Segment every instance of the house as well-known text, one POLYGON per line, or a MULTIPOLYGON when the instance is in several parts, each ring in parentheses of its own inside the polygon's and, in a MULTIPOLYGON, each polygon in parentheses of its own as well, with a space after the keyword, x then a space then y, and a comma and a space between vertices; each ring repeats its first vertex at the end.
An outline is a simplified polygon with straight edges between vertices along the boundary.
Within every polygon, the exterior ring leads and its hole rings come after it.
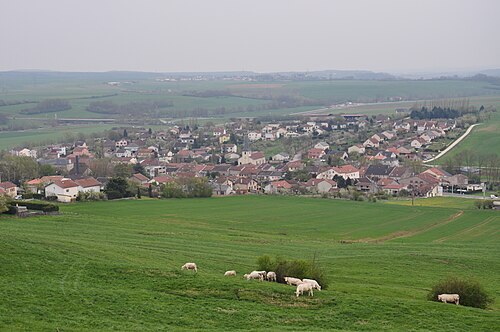
POLYGON ((225 196, 229 195, 233 192, 231 186, 224 184, 214 183, 210 183, 210 185, 212 188, 213 195, 218 196, 225 196))
POLYGON ((292 192, 293 187, 292 183, 291 183, 286 180, 278 180, 280 181, 275 181, 270 183, 264 188, 264 192, 268 194, 288 193, 292 192))
POLYGON ((247 136, 250 142, 251 141, 256 141, 261 139, 262 137, 261 133, 259 132, 249 132, 247 136))
POLYGON ((372 137, 372 138, 367 139, 363 144, 364 147, 367 148, 378 148, 380 144, 380 141, 372 137))
POLYGON ((69 179, 63 179, 61 180, 55 180, 49 184, 45 186, 45 197, 55 196, 57 197, 57 201, 62 202, 70 202, 75 201, 78 194, 78 184, 73 181, 69 179))
POLYGON ((115 147, 119 148, 120 147, 124 147, 128 145, 128 141, 124 139, 122 139, 115 142, 115 147))
POLYGON ((10 151, 11 155, 16 156, 22 156, 34 158, 36 159, 37 157, 37 151, 33 149, 33 150, 26 148, 15 148, 17 149, 13 149, 10 151))
POLYGON ((388 178, 390 174, 393 169, 393 167, 385 165, 377 165, 371 164, 373 165, 369 165, 364 174, 364 176, 371 179, 372 180, 378 180, 382 178, 388 178))
POLYGON ((325 142, 320 142, 315 145, 314 146, 315 149, 320 149, 325 150, 329 149, 329 144, 325 142))
POLYGON ((271 157, 273 161, 283 162, 288 161, 290 159, 290 155, 286 153, 282 152, 277 154, 271 157))
POLYGON ((354 145, 348 148, 348 152, 349 154, 353 153, 364 154, 365 152, 365 147, 361 144, 356 144, 358 145, 354 145))
POLYGON ((411 146, 412 147, 416 149, 422 148, 424 146, 428 144, 428 142, 422 138, 420 137, 413 139, 410 144, 411 146))
POLYGON ((82 192, 86 193, 91 192, 100 192, 102 187, 102 183, 101 183, 94 178, 92 177, 89 177, 85 178, 77 179, 73 180, 78 186, 78 192, 82 192))
POLYGON ((308 150, 307 158, 312 159, 319 159, 325 155, 325 151, 322 149, 314 148, 312 148, 308 150))
POLYGON ((382 187, 382 190, 389 195, 398 195, 402 190, 406 190, 407 188, 407 186, 403 184, 399 184, 395 183, 396 184, 389 184, 382 187))
POLYGON ((359 171, 360 170, 355 167, 351 165, 341 165, 343 166, 334 167, 332 168, 334 172, 334 175, 341 176, 345 179, 349 178, 352 179, 358 179, 360 176, 359 171))
POLYGON ((230 135, 228 134, 224 134, 219 136, 219 144, 223 144, 229 141, 230 141, 230 135))
POLYGON ((0 189, 2 193, 3 194, 9 197, 14 198, 17 196, 17 192, 18 188, 14 183, 7 181, 5 182, 0 182, 0 189))
POLYGON ((222 128, 218 127, 220 128, 215 128, 213 131, 213 136, 219 137, 219 136, 227 134, 226 133, 226 129, 224 128, 222 128))
POLYGON ((130 178, 129 176, 129 181, 139 184, 144 185, 148 184, 149 178, 140 173, 135 173, 137 174, 133 174, 130 178))
POLYGON ((265 156, 263 152, 253 152, 249 150, 242 152, 242 156, 238 160, 238 165, 247 164, 260 165, 265 163, 266 161, 265 156))
POLYGON ((329 179, 323 179, 313 178, 309 180, 308 180, 304 185, 308 191, 314 192, 322 194, 330 192, 332 189, 336 189, 338 184, 334 181, 329 179))
POLYGON ((237 145, 235 144, 223 144, 221 147, 221 153, 237 153, 237 145))
POLYGON ((355 185, 356 189, 361 192, 372 193, 377 193, 379 190, 377 183, 370 179, 365 177, 359 179, 358 180, 355 185))
POLYGON ((441 179, 449 177, 451 177, 451 174, 441 169, 436 167, 432 167, 422 172, 422 173, 429 174, 436 178, 441 180, 441 179))

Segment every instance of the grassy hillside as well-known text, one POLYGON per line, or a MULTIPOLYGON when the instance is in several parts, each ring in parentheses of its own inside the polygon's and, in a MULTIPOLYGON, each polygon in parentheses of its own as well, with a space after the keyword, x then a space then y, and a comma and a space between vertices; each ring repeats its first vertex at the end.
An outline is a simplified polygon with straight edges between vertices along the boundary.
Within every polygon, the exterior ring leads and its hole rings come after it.
POLYGON ((97 124, 99 125, 75 126, 69 126, 67 125, 59 127, 47 129, 27 130, 11 132, 0 132, 0 150, 8 150, 13 148, 33 145, 38 146, 45 144, 55 143, 65 138, 65 136, 70 135, 74 137, 78 137, 78 134, 84 134, 99 133, 112 128, 114 125, 107 125, 97 124))
POLYGON ((483 156, 494 154, 500 155, 500 100, 496 104, 498 111, 491 116, 491 118, 482 124, 472 129, 471 133, 459 144, 449 152, 437 160, 436 161, 437 164, 442 164, 446 162, 446 160, 452 158, 466 150, 472 151, 476 154, 483 156))
POLYGON ((0 217, 0 326, 7 330, 147 330, 204 329, 225 330, 262 328, 273 330, 461 330, 492 331, 500 321, 500 306, 497 301, 489 311, 426 301, 426 293, 436 281, 450 274, 477 278, 497 300, 500 294, 498 253, 500 248, 498 229, 500 214, 490 211, 479 211, 466 208, 414 207, 374 203, 280 197, 230 197, 186 200, 149 200, 85 203, 62 206, 63 215, 25 219, 0 217), (330 287, 311 298, 294 298, 293 287, 272 283, 246 282, 241 275, 256 268, 255 259, 262 254, 309 259, 316 255, 330 276, 330 287), (198 275, 179 269, 186 261, 195 261, 199 267, 198 275), (230 268, 238 271, 238 278, 225 278, 221 275, 230 268))

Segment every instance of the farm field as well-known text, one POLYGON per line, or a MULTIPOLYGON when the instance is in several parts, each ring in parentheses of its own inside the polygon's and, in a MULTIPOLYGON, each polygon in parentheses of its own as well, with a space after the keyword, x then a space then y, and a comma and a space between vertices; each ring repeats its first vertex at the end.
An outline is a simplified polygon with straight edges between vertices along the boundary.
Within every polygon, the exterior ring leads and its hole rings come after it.
POLYGON ((0 150, 8 150, 17 147, 29 146, 33 145, 38 146, 44 144, 56 143, 67 135, 73 135, 78 138, 78 134, 85 134, 98 133, 112 128, 114 125, 106 125, 100 124, 98 125, 76 126, 62 126, 53 128, 30 130, 4 132, 0 132, 0 150))
POLYGON ((466 150, 470 150, 479 155, 484 156, 495 154, 500 155, 500 100, 496 101, 497 112, 492 114, 491 118, 480 125, 472 129, 469 135, 455 147, 443 156, 435 161, 436 164, 444 164, 446 160, 452 158, 466 150))
MULTIPOLYGON (((201 109, 213 112, 217 109, 224 108, 224 114, 216 113, 209 115, 213 117, 224 118, 238 116, 267 116, 271 114, 285 115, 306 111, 324 106, 347 101, 369 103, 376 101, 385 101, 395 98, 415 100, 450 98, 462 98, 468 96, 500 96, 500 91, 495 85, 480 81, 452 80, 402 80, 386 81, 364 80, 299 81, 246 82, 224 81, 189 81, 159 82, 155 79, 163 77, 160 73, 112 73, 25 73, 19 74, 0 73, 0 99, 7 101, 17 100, 38 101, 49 98, 67 99, 72 105, 72 109, 58 113, 59 117, 79 118, 92 117, 110 117, 110 115, 87 112, 86 108, 92 101, 112 101, 119 104, 138 101, 171 101, 173 106, 159 109, 165 116, 183 117, 182 114, 201 109), (262 106, 269 103, 271 98, 278 98, 284 96, 307 99, 314 102, 314 106, 299 106, 288 109, 282 107, 261 110, 262 106), (214 91, 224 92, 229 95, 200 97, 190 96, 188 93, 214 91), (105 83, 112 81, 125 82, 119 86, 111 86, 105 83)), ((34 103, 0 107, 0 113, 19 116, 19 112, 24 108, 33 107, 34 103)), ((367 114, 377 114, 387 109, 394 113, 394 104, 368 106, 367 114)), ((48 114, 38 114, 33 117, 45 118, 48 114)))
POLYGON ((206 329, 219 330, 254 329, 258 326, 265 330, 412 330, 491 331, 496 329, 500 321, 500 294, 499 229, 500 215, 494 211, 474 210, 462 201, 455 203, 426 200, 428 206, 417 206, 290 197, 256 196, 174 200, 130 200, 62 205, 62 215, 24 219, 0 217, 0 327, 5 330, 187 330, 206 329), (313 298, 293 296, 294 288, 282 284, 245 281, 241 276, 257 267, 255 261, 262 254, 277 255, 293 259, 317 257, 329 276, 329 288, 315 293, 313 298), (426 294, 434 283, 449 275, 476 278, 497 301, 487 310, 426 301, 426 294), (180 271, 180 266, 189 261, 197 262, 200 272, 180 271), (232 269, 239 271, 237 278, 224 278, 223 272, 232 269))

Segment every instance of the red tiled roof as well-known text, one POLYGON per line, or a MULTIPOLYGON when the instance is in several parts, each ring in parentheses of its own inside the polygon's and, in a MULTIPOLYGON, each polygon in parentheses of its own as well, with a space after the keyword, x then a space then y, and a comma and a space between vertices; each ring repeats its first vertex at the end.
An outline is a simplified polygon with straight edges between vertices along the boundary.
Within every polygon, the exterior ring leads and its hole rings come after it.
POLYGON ((97 186, 101 186, 102 184, 94 178, 92 177, 87 178, 74 180, 74 183, 84 188, 87 188, 97 186))
POLYGON ((66 180, 54 180, 53 183, 61 188, 66 189, 76 187, 78 187, 78 184, 73 181, 69 179, 64 179, 66 180))
POLYGON ((0 182, 0 188, 7 189, 18 187, 13 183, 8 181, 4 182, 0 182))

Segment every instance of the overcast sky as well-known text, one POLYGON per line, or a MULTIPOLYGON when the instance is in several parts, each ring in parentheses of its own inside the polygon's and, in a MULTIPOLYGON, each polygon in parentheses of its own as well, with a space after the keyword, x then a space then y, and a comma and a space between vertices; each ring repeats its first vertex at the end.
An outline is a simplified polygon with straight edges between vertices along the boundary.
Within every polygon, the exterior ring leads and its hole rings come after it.
POLYGON ((215 71, 248 70, 261 72, 278 71, 298 71, 332 69, 360 69, 397 72, 500 68, 500 1, 496 0, 299 0, 43 0, 0 0, 0 70, 29 69, 41 69, 67 71, 99 71, 122 70, 167 72, 172 71, 215 71))

